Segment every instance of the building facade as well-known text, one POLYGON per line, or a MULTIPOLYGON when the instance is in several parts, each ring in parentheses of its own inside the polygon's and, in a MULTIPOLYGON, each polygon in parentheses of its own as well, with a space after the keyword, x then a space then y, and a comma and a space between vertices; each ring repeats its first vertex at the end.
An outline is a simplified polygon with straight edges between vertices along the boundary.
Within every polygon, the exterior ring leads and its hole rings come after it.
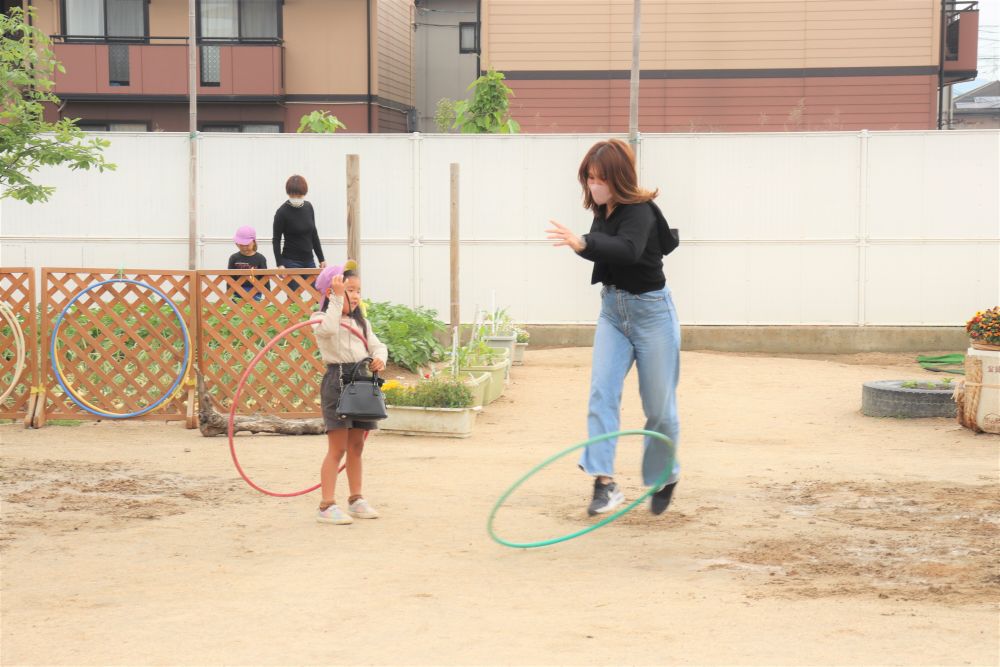
MULTIPOLYGON (((975 77, 978 23, 978 3, 950 0, 642 0, 639 126, 642 132, 929 129, 941 126, 942 90, 951 83, 975 77)), ((503 71, 515 95, 510 108, 525 132, 622 132, 628 130, 629 82, 632 54, 633 0, 480 0, 482 29, 481 67, 503 71)))
MULTIPOLYGON (((349 132, 404 132, 414 129, 413 0, 198 0, 196 12, 198 52, 198 129, 204 131, 250 132, 295 132, 302 116, 317 109, 328 111, 345 123, 349 132)), ((95 130, 188 131, 188 0, 22 0, 35 9, 35 24, 53 38, 55 54, 67 71, 56 78, 55 92, 64 104, 48 111, 49 118, 78 117, 83 128, 95 130)))

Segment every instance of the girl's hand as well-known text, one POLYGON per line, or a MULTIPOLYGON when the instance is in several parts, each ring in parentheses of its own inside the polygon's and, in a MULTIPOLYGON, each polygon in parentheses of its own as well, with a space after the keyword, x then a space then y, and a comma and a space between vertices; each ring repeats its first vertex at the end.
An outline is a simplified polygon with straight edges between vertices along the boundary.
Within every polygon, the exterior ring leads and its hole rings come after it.
POLYGON ((568 246, 576 252, 582 251, 586 246, 582 238, 576 235, 566 227, 553 220, 550 220, 551 227, 547 230, 547 238, 556 241, 553 246, 568 246))
POLYGON ((333 294, 340 297, 343 297, 345 293, 345 287, 343 275, 340 274, 333 277, 330 285, 330 289, 333 294))
POLYGON ((376 358, 369 362, 369 367, 372 372, 378 372, 384 370, 386 364, 380 359, 376 358))

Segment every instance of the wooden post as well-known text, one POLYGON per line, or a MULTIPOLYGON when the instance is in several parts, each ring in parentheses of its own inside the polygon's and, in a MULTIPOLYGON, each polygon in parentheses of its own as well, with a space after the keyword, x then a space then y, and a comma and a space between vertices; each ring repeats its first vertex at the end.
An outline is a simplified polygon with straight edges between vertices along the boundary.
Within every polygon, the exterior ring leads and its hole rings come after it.
POLYGON ((453 330, 460 325, 459 272, 459 261, 460 257, 459 248, 460 235, 459 226, 459 178, 460 168, 458 163, 450 163, 450 324, 453 330))
POLYGON ((360 203, 360 170, 359 155, 349 153, 346 157, 347 185, 347 259, 354 259, 360 265, 360 226, 361 222, 360 203))

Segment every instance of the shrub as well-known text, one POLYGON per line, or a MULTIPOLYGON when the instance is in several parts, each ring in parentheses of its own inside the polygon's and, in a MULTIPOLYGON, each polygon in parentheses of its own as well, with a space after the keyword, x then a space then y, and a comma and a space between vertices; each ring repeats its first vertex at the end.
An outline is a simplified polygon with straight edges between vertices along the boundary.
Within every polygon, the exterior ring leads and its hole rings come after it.
POLYGON ((392 381, 386 383, 383 387, 387 405, 400 406, 452 408, 466 408, 472 405, 473 397, 469 388, 463 382, 453 379, 436 378, 423 381, 414 386, 403 385, 392 381))
POLYGON ((445 324, 436 318, 437 314, 435 310, 421 307, 415 309, 402 305, 385 302, 373 302, 368 304, 367 317, 379 339, 387 345, 389 358, 392 362, 413 372, 419 372, 419 368, 441 358, 445 349, 434 335, 445 330, 445 324))

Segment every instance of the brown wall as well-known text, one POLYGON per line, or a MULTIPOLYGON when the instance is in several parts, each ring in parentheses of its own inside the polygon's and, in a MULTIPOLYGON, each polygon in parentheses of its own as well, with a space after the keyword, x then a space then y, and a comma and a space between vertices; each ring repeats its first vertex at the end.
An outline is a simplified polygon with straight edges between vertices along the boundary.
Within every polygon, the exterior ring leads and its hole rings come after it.
MULTIPOLYGON (((640 88, 640 129, 644 132, 676 132, 895 129, 931 129, 936 127, 936 76, 764 78, 676 79, 642 80, 640 88)), ((521 124, 523 132, 624 132, 628 130, 628 80, 516 80, 508 82, 516 94, 511 101, 512 116, 521 124)))
MULTIPOLYGON (((316 108, 322 108, 337 116, 346 124, 349 132, 367 132, 367 104, 351 104, 328 105, 318 104, 280 106, 276 104, 200 104, 198 109, 199 123, 227 123, 232 122, 251 123, 258 122, 281 123, 285 132, 294 132, 298 128, 300 117, 316 108)), ((188 105, 181 104, 113 102, 68 102, 62 112, 62 117, 81 118, 95 122, 120 122, 127 121, 148 123, 149 131, 188 132, 188 105)), ((46 109, 47 120, 54 120, 60 116, 53 106, 46 109)))
POLYGON ((285 0, 284 9, 285 72, 285 91, 290 95, 368 94, 368 77, 366 0, 285 0))
POLYGON ((377 45, 374 92, 380 97, 411 106, 415 103, 414 78, 414 38, 412 26, 413 0, 373 0, 377 5, 375 32, 377 36, 377 45))
POLYGON ((384 133, 404 133, 408 131, 407 118, 406 114, 400 111, 383 107, 377 107, 377 132, 384 133))
MULTIPOLYGON (((641 68, 676 70, 905 66, 936 65, 939 61, 940 0, 687 0, 643 0, 642 13, 641 68)), ((482 0, 488 33, 483 58, 488 65, 503 71, 574 70, 627 70, 631 65, 632 3, 615 0, 482 0)))

